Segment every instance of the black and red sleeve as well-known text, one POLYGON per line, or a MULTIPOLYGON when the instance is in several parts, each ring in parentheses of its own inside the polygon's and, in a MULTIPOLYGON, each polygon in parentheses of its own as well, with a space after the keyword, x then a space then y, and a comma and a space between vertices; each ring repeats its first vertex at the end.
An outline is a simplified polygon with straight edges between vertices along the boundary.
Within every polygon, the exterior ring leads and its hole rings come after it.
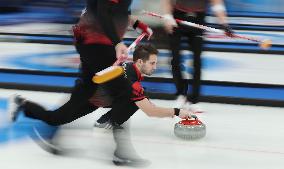
POLYGON ((108 36, 113 43, 113 45, 116 45, 121 42, 121 38, 120 40, 118 33, 116 31, 114 22, 112 16, 111 11, 111 6, 119 2, 115 0, 97 0, 97 16, 100 23, 106 36, 108 36))
POLYGON ((139 101, 144 99, 145 98, 147 97, 144 95, 144 89, 141 84, 141 83, 137 81, 133 83, 132 86, 132 93, 131 100, 135 101, 139 101))

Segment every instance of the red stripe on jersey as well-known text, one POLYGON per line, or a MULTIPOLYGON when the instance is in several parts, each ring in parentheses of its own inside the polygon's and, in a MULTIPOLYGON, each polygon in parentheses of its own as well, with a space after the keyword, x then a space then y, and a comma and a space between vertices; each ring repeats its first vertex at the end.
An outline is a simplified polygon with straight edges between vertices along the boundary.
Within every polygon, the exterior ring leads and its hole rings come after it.
POLYGON ((100 33, 94 32, 90 32, 92 33, 85 33, 85 37, 84 35, 85 38, 83 40, 83 44, 99 44, 112 45, 112 41, 105 35, 100 33))
POLYGON ((130 99, 134 100, 138 100, 141 99, 141 100, 145 97, 144 94, 144 90, 140 82, 137 81, 133 83, 132 86, 132 93, 133 97, 130 99))
POLYGON ((134 63, 133 66, 133 67, 135 71, 139 82, 144 79, 143 78, 143 77, 141 73, 138 69, 134 63))

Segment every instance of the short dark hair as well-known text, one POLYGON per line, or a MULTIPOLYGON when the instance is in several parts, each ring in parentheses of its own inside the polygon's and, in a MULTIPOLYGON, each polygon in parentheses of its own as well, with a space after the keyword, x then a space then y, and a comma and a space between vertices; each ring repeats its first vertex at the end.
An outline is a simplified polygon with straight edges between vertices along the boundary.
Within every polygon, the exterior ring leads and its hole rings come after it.
POLYGON ((149 59, 150 55, 154 54, 157 55, 158 53, 158 49, 157 51, 156 47, 151 44, 145 44, 141 45, 138 45, 135 49, 135 50, 133 54, 133 61, 135 62, 139 59, 143 59, 141 60, 145 61, 149 59))

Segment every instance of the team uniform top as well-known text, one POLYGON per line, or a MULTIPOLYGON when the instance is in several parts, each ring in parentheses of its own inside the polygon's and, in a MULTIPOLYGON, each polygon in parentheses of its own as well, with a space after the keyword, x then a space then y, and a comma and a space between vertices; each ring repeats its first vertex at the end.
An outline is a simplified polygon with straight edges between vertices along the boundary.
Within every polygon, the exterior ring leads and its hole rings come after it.
MULTIPOLYGON (((128 81, 132 89, 131 94, 130 101, 133 102, 140 101, 147 97, 144 94, 144 90, 141 84, 141 82, 143 79, 143 78, 140 71, 138 69, 134 63, 130 62, 128 63, 124 63, 122 64, 124 71, 124 75, 123 75, 128 81)), ((104 91, 104 84, 103 84, 99 86, 99 87, 92 98, 91 97, 90 102, 97 106, 102 107, 111 107, 111 106, 113 99, 110 95, 105 89, 104 91)))
POLYGON ((142 100, 147 97, 144 94, 144 90, 141 84, 141 82, 143 79, 143 78, 140 71, 138 69, 134 63, 130 62, 129 63, 125 63, 122 65, 125 71, 125 75, 124 73, 125 78, 127 78, 131 84, 132 88, 132 92, 131 99, 133 101, 138 101, 142 100))
POLYGON ((207 6, 208 2, 208 0, 174 0, 174 8, 183 12, 187 12, 185 13, 192 12, 202 12, 206 11, 207 6))
POLYGON ((77 35, 78 39, 84 44, 98 44, 111 45, 115 45, 121 41, 126 30, 128 26, 128 15, 131 13, 129 8, 131 4, 132 0, 87 0, 87 8, 83 11, 78 24, 77 23, 78 28, 77 35), (112 20, 112 22, 109 21, 112 20))

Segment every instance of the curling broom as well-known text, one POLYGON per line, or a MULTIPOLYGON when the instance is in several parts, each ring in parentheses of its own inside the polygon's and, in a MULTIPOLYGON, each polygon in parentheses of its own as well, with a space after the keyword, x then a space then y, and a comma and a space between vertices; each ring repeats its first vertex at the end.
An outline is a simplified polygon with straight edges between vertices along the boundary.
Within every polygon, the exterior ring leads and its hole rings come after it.
MULTIPOLYGON (((245 36, 244 36, 233 34, 232 38, 237 38, 244 39, 258 43, 259 47, 263 49, 267 49, 271 47, 272 43, 273 42, 269 39, 261 40, 261 39, 245 36)), ((192 27, 198 28, 204 30, 211 32, 222 33, 226 33, 222 30, 218 29, 194 23, 178 19, 175 19, 177 23, 178 23, 192 27)), ((152 12, 144 11, 142 12, 145 14, 151 16, 157 17, 162 19, 165 17, 163 16, 152 12)))
MULTIPOLYGON (((93 76, 92 81, 95 83, 99 84, 107 82, 123 74, 124 70, 119 64, 123 62, 126 59, 118 58, 115 63, 111 66, 107 68, 102 70, 103 71, 98 72, 93 76)), ((132 50, 146 35, 147 34, 143 33, 142 34, 138 36, 134 42, 128 47, 128 52, 132 50)))

